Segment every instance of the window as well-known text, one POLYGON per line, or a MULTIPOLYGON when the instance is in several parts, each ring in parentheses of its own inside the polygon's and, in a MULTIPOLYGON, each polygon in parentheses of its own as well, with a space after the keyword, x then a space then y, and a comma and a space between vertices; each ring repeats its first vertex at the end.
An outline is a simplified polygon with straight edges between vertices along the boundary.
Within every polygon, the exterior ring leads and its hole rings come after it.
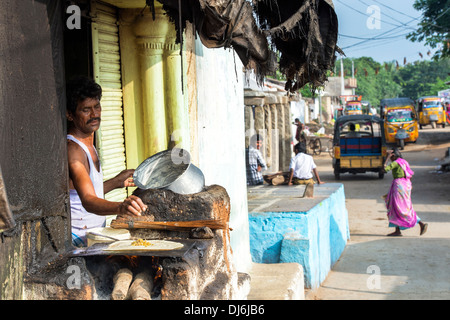
POLYGON ((387 116, 386 115, 387 122, 409 122, 413 120, 413 115, 411 110, 409 109, 393 109, 388 111, 387 116))

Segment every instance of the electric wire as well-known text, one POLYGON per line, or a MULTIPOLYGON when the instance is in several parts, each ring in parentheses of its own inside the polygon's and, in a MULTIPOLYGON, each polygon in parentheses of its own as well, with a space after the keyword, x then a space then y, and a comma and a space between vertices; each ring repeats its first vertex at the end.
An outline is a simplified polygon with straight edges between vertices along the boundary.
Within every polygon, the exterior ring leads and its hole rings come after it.
MULTIPOLYGON (((401 24, 400 25, 384 21, 387 24, 393 25, 394 27, 382 33, 372 37, 355 36, 343 34, 337 35, 342 38, 361 40, 363 40, 346 46, 340 46, 344 50, 352 49, 353 52, 370 49, 370 48, 384 46, 396 42, 398 38, 405 37, 413 31, 404 32, 411 29, 415 31, 418 29, 407 25, 413 22, 417 22, 420 18, 405 14, 389 6, 385 5, 378 1, 374 0, 374 1, 395 12, 412 19, 406 22, 404 22, 396 19, 385 13, 383 15, 401 24)), ((340 0, 334 0, 337 2, 352 10, 357 12, 365 17, 369 17, 369 15, 344 3, 340 0)), ((444 15, 450 8, 450 7, 433 20, 435 21, 444 15)), ((357 0, 365 5, 369 5, 367 3, 361 0, 357 0)), ((410 60, 411 55, 407 56, 410 60)), ((424 24, 433 25, 429 23, 424 24)))
MULTIPOLYGON (((384 12, 383 15, 384 16, 385 16, 393 20, 394 21, 395 21, 406 27, 408 27, 409 30, 411 28, 415 30, 417 29, 408 26, 403 22, 399 20, 396 19, 389 15, 384 12)), ((361 3, 369 7, 370 5, 363 1, 361 0, 357 0, 361 3)), ((411 17, 412 19, 417 20, 417 18, 411 17)), ((386 21, 383 22, 387 23, 386 21)), ((393 25, 395 25, 394 23, 393 25)))
MULTIPOLYGON (((362 15, 366 17, 370 17, 367 14, 350 6, 339 0, 334 0, 340 3, 350 9, 361 14, 362 15)), ((407 29, 416 30, 416 29, 412 27, 408 27, 407 24, 411 22, 405 23, 403 23, 400 25, 386 21, 384 21, 384 23, 392 25, 398 27, 406 27, 407 29)))
MULTIPOLYGON (((420 17, 415 18, 402 12, 391 7, 376 0, 372 0, 375 2, 397 13, 404 15, 404 16, 418 20, 420 17)), ((444 29, 446 28, 432 23, 421 21, 422 24, 433 26, 439 28, 444 29)), ((440 14, 436 19, 435 17, 434 21, 438 19, 444 15, 450 8, 449 6, 442 14, 440 14)))

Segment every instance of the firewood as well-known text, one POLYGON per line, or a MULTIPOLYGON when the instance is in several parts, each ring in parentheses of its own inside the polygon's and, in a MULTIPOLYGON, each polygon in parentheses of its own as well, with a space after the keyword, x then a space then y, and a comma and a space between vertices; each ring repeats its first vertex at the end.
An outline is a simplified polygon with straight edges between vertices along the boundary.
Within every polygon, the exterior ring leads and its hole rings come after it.
POLYGON ((127 296, 128 291, 131 283, 132 281, 133 275, 132 271, 126 268, 121 268, 123 269, 118 270, 113 279, 114 287, 113 291, 111 295, 112 300, 124 300, 127 296))
POLYGON ((153 289, 153 280, 148 272, 142 272, 137 274, 132 284, 128 291, 128 299, 137 300, 151 300, 151 292, 153 289))

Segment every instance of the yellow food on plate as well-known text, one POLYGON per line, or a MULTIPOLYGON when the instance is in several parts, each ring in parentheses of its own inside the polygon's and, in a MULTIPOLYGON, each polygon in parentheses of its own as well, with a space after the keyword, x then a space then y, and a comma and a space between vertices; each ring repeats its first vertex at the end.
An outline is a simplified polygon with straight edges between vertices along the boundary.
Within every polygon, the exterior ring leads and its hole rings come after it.
POLYGON ((146 240, 142 239, 138 239, 134 241, 131 244, 131 246, 142 246, 146 247, 154 245, 153 244, 146 240))

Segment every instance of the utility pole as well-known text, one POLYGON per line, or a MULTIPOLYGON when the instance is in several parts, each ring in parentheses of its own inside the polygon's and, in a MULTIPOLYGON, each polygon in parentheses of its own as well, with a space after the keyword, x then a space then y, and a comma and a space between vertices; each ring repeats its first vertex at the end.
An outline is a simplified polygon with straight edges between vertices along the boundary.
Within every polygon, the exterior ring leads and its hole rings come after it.
MULTIPOLYGON (((354 62, 352 59, 352 79, 356 78, 355 77, 354 70, 354 62)), ((355 88, 352 88, 352 94, 355 95, 355 88)))
MULTIPOLYGON (((344 75, 343 60, 343 56, 341 56, 341 63, 340 61, 341 67, 341 95, 343 98, 344 94, 345 87, 344 82, 344 75)), ((342 102, 342 97, 340 100, 340 103, 343 103, 343 110, 345 107, 345 102, 346 101, 342 102)), ((344 100, 346 100, 345 97, 344 100)))
POLYGON ((341 55, 341 95, 344 95, 345 88, 344 81, 344 71, 343 62, 343 58, 341 55))

